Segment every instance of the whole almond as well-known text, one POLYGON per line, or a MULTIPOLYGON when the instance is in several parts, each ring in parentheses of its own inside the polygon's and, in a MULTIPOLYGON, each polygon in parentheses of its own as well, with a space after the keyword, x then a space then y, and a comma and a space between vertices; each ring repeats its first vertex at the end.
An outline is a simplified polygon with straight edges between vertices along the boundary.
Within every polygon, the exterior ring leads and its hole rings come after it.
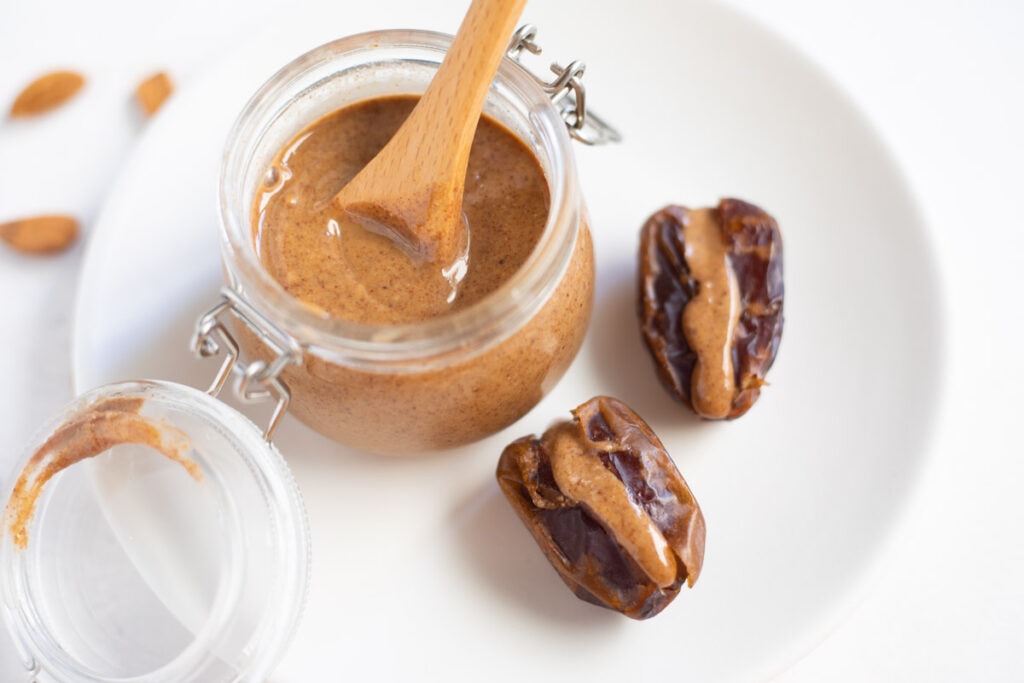
POLYGON ((38 78, 31 83, 21 92, 12 105, 10 112, 11 117, 26 117, 38 115, 51 110, 63 104, 73 97, 81 88, 84 84, 85 80, 83 76, 76 72, 62 70, 49 73, 38 78))
POLYGON ((173 86, 167 74, 163 72, 158 72, 141 82, 135 92, 135 97, 147 115, 151 116, 158 111, 173 91, 173 86))
POLYGON ((75 242, 79 232, 79 224, 75 218, 64 215, 43 215, 0 224, 0 239, 16 250, 30 254, 48 254, 62 251, 75 242))

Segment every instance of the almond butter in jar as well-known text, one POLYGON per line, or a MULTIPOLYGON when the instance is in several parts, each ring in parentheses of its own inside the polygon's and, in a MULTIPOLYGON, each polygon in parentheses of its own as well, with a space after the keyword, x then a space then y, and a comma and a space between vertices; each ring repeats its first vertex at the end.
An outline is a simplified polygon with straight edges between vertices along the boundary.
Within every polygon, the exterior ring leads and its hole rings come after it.
MULTIPOLYGON (((404 298, 360 300, 358 287, 335 289, 346 268, 379 274, 384 262, 344 263, 344 257, 327 252, 342 248, 327 217, 308 210, 289 228, 289 206, 322 204, 343 186, 345 178, 325 179, 315 191, 306 187, 329 173, 331 153, 345 157, 345 149, 324 151, 313 138, 334 125, 333 140, 344 130, 344 111, 379 110, 358 120, 362 126, 397 118, 387 105, 422 93, 442 60, 451 37, 419 31, 388 31, 349 37, 324 45, 292 62, 265 84, 247 105, 230 134, 222 168, 220 194, 223 257, 231 300, 239 301, 260 324, 233 326, 243 354, 263 361, 263 380, 273 368, 290 394, 289 411, 312 428, 342 444, 374 453, 415 454, 471 443, 504 428, 529 411, 557 382, 578 352, 590 317, 594 280, 592 247, 565 119, 535 76, 511 59, 504 59, 484 107, 486 122, 480 126, 468 176, 466 212, 470 219, 470 253, 463 288, 450 307, 425 317, 387 312, 404 298), (491 240, 488 205, 483 205, 475 222, 469 203, 475 185, 495 185, 512 167, 529 176, 533 163, 541 191, 523 190, 521 203, 507 201, 495 210, 508 213, 501 237, 491 240), (508 162, 517 146, 533 160, 508 162), (311 181, 281 187, 300 171, 311 181), (522 227, 520 243, 507 242, 522 227)), ((497 192, 478 189, 485 203, 507 194, 501 185, 497 192)))

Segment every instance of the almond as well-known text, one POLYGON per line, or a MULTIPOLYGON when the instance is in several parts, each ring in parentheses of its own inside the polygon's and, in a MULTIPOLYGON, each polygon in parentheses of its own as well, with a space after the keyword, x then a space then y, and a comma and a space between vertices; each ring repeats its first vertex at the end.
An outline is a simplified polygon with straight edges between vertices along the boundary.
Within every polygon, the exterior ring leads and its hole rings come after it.
POLYGON ((74 96, 84 84, 85 80, 83 76, 76 72, 70 71, 54 71, 38 78, 31 83, 21 92, 12 105, 10 112, 11 117, 26 117, 33 116, 47 112, 63 104, 74 96))
POLYGON ((173 91, 173 86, 167 74, 163 72, 158 72, 141 82, 135 92, 135 97, 147 115, 152 116, 158 111, 173 91))
POLYGON ((16 250, 30 254, 46 254, 59 252, 70 246, 78 236, 79 224, 75 218, 64 215, 43 215, 0 224, 0 238, 16 250))

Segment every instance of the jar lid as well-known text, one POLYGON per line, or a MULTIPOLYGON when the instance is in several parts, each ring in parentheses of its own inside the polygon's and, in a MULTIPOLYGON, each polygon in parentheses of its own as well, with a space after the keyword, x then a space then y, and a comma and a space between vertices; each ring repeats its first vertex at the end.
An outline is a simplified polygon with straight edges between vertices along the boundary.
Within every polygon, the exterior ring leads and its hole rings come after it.
POLYGON ((108 385, 81 396, 64 409, 31 443, 7 496, 0 529, 0 595, 7 620, 30 671, 62 683, 128 681, 136 683, 263 680, 281 656, 297 624, 305 599, 308 577, 309 528, 299 491, 283 458, 246 417, 200 390, 172 383, 139 381, 108 385))

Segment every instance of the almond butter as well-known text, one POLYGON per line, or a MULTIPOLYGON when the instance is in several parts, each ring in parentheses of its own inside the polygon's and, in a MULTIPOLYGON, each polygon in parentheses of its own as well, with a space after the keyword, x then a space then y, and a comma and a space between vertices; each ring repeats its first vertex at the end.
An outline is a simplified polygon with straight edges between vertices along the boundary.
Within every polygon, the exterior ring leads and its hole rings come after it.
POLYGON ((79 224, 75 218, 64 215, 43 215, 0 224, 0 239, 16 250, 30 254, 48 254, 62 251, 75 242, 79 232, 79 224))
POLYGON ((82 87, 85 81, 84 77, 77 72, 61 70, 48 73, 38 78, 31 83, 21 92, 12 105, 10 112, 11 117, 26 117, 38 115, 51 110, 63 104, 72 98, 82 87))
POLYGON ((173 86, 166 72, 158 72, 141 82, 135 92, 135 97, 147 115, 152 116, 158 111, 173 91, 173 86))

